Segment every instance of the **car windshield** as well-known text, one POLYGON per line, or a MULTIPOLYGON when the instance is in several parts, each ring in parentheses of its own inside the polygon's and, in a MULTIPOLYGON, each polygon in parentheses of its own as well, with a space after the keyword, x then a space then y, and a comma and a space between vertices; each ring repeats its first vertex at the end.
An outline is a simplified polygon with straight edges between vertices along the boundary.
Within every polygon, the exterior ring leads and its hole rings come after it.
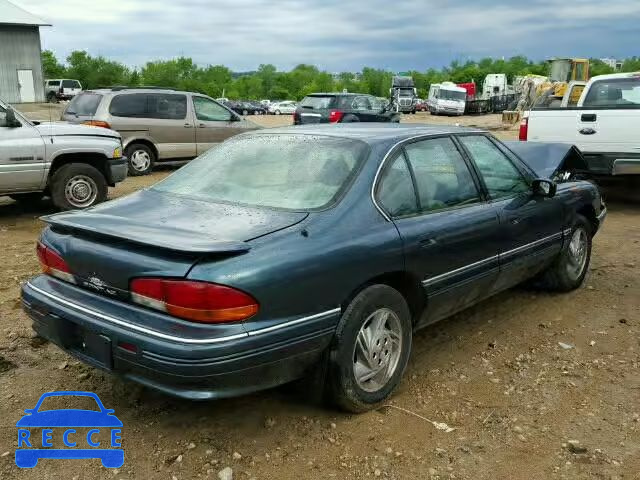
POLYGON ((300 106, 304 108, 319 109, 323 109, 330 108, 334 104, 335 100, 335 96, 307 96, 301 101, 300 106))
POLYGON ((341 193, 354 175, 368 148, 365 143, 357 140, 321 136, 286 134, 257 135, 233 139, 214 148, 155 186, 154 190, 187 196, 210 201, 294 210, 309 210, 321 208, 333 202, 341 193))
POLYGON ((65 113, 80 116, 94 116, 102 98, 102 95, 95 93, 82 93, 79 95, 75 96, 69 105, 65 113))
POLYGON ((91 396, 79 395, 57 395, 53 396, 49 396, 44 398, 38 409, 38 412, 67 409, 72 409, 101 412, 101 410, 95 399, 91 396))
POLYGON ((440 89, 439 96, 440 99, 447 100, 465 100, 466 98, 466 91, 454 91, 450 90, 440 89))

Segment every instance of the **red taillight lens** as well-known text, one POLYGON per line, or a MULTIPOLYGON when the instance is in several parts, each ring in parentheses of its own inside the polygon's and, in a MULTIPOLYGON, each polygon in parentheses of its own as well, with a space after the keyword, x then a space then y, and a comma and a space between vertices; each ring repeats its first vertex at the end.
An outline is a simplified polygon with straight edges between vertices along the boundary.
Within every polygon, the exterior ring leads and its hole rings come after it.
POLYGON ((297 123, 299 119, 299 115, 298 112, 294 112, 293 115, 293 121, 295 125, 297 123))
POLYGON ((131 281, 130 288, 134 302, 154 309, 166 312, 171 315, 196 322, 209 323, 219 323, 241 321, 245 320, 258 313, 259 305, 255 299, 242 291, 226 286, 204 282, 157 278, 139 278, 131 281))
POLYGON ((101 127, 109 129, 111 128, 110 124, 108 122, 93 120, 89 120, 91 121, 86 121, 82 123, 85 125, 99 127, 101 127))
POLYGON ((342 118, 344 114, 342 111, 336 110, 331 110, 329 114, 329 122, 332 123, 338 123, 342 118))
POLYGON ((37 244, 37 253, 43 273, 53 276, 72 283, 76 283, 69 267, 62 257, 49 248, 44 245, 39 241, 37 244))
POLYGON ((519 140, 522 141, 527 141, 528 139, 528 117, 526 117, 521 120, 519 132, 519 140))

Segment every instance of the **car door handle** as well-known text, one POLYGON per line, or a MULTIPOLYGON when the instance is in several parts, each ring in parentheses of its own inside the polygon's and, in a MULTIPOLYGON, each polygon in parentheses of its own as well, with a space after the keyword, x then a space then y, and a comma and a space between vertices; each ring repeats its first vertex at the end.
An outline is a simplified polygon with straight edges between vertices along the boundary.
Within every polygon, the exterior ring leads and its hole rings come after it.
POLYGON ((580 130, 579 129, 579 133, 583 135, 592 135, 597 133, 597 131, 595 129, 591 128, 584 128, 580 130))
POLYGON ((597 119, 597 115, 595 114, 582 114, 581 117, 581 121, 584 122, 595 122, 597 119))
POLYGON ((187 123, 185 123, 184 126, 184 128, 191 128, 192 126, 191 124, 187 123))
POLYGON ((521 219, 519 218, 511 218, 510 221, 510 223, 514 225, 518 225, 520 223, 521 219))
POLYGON ((199 126, 197 127, 202 128, 206 128, 206 124, 202 123, 201 123, 197 125, 199 126))
POLYGON ((427 237, 420 239, 419 244, 421 249, 422 248, 427 248, 437 244, 437 240, 433 238, 427 237))

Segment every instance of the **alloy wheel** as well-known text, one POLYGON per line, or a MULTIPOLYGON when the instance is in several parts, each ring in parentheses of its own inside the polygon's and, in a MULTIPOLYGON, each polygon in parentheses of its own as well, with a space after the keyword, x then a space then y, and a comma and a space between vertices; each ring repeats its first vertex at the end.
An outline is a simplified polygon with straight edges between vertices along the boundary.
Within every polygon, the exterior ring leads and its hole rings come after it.
POLYGON ((147 170, 151 164, 151 160, 150 156, 147 151, 141 150, 135 150, 131 156, 130 162, 132 167, 139 172, 143 172, 147 170))
POLYGON ((577 279, 582 275, 586 265, 588 245, 588 240, 586 231, 580 227, 574 231, 568 246, 568 255, 567 272, 572 279, 577 279))
POLYGON ((375 392, 385 387, 396 372, 400 359, 402 347, 402 325, 396 313, 387 308, 380 308, 370 315, 363 324, 357 336, 353 357, 353 371, 357 385, 366 392, 375 392))

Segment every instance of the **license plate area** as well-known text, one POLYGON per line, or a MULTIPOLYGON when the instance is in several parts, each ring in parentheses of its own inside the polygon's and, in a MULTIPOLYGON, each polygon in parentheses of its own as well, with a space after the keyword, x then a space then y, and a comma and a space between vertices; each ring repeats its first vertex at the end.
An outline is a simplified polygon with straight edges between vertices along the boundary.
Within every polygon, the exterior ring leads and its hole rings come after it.
POLYGON ((89 364, 102 369, 108 370, 112 370, 112 343, 110 338, 104 335, 96 333, 70 321, 63 320, 66 328, 65 342, 65 347, 82 360, 89 364))

